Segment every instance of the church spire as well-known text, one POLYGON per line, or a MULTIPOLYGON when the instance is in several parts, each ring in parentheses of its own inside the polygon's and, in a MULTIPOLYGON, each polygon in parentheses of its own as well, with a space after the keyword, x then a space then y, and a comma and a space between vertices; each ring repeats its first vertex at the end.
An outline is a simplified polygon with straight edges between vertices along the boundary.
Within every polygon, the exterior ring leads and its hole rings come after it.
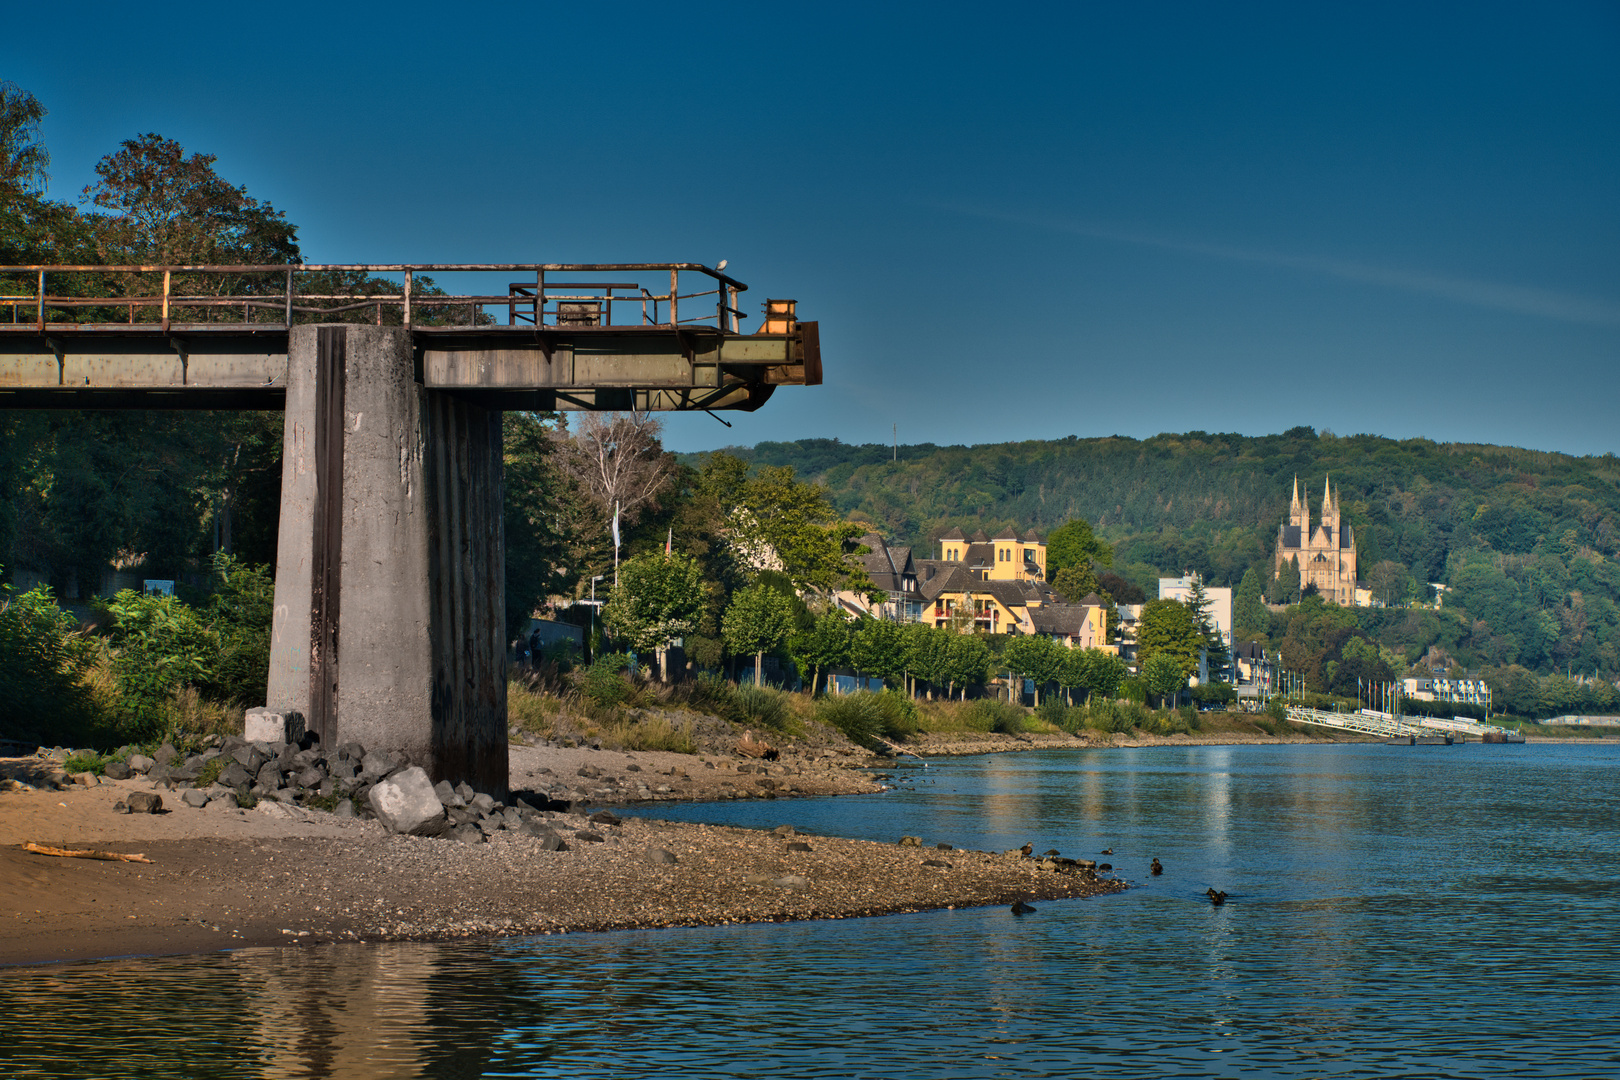
POLYGON ((1289 525, 1305 528, 1309 527, 1307 508, 1301 502, 1299 480, 1297 474, 1294 479, 1293 492, 1290 509, 1290 516, 1289 525))

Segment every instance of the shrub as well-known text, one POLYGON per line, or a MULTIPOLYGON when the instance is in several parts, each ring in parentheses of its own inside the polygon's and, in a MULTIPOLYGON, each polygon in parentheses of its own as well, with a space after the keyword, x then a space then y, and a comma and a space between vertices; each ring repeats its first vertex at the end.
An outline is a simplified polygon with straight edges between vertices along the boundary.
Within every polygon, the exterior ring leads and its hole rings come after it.
POLYGON ((1069 715, 1071 710, 1058 694, 1050 694, 1044 698, 1035 711, 1035 716, 1045 724, 1067 731, 1072 731, 1069 715))
POLYGON ((1024 731, 1027 715, 1021 706, 997 699, 983 698, 972 702, 962 713, 963 722, 973 730, 1008 734, 1018 734, 1024 731))
POLYGON ((77 630, 77 619, 59 608, 47 587, 17 595, 9 586, 0 591, 0 701, 6 706, 0 710, 0 735, 74 744, 86 742, 96 719, 95 698, 83 681, 92 668, 97 652, 96 645, 77 630), (27 722, 33 727, 25 732, 18 725, 27 722))
POLYGON ((138 741, 169 735, 173 718, 168 703, 174 692, 204 680, 210 675, 209 661, 217 654, 217 638, 206 628, 193 610, 172 596, 144 595, 125 589, 104 606, 113 623, 109 635, 113 648, 112 665, 122 700, 121 705, 128 736, 138 741))
POLYGON ((637 697, 636 689, 623 674, 629 666, 629 657, 621 653, 603 655, 583 672, 579 685, 580 693, 593 705, 604 708, 627 704, 637 697))
POLYGON ((915 733, 918 725, 918 714, 915 704, 905 695, 888 689, 881 691, 858 691, 851 694, 825 697, 819 700, 814 713, 816 719, 840 730, 853 742, 869 749, 879 749, 882 745, 880 739, 901 739, 915 733))
POLYGON ((687 727, 659 716, 638 719, 622 718, 605 723, 598 732, 603 745, 622 750, 666 751, 687 754, 697 754, 697 747, 687 727))
POLYGON ((221 582, 202 614, 218 641, 218 652, 202 685, 212 698, 252 705, 266 701, 275 582, 266 567, 244 567, 225 553, 215 555, 214 572, 221 582))
POLYGON ((62 763, 62 767, 68 774, 90 772, 99 775, 103 773, 108 760, 98 753, 91 751, 85 752, 81 751, 69 755, 62 763))
POLYGON ((778 730, 786 729, 791 716, 786 692, 767 687, 757 687, 750 684, 737 687, 734 694, 735 709, 740 714, 737 718, 739 722, 766 726, 778 730))

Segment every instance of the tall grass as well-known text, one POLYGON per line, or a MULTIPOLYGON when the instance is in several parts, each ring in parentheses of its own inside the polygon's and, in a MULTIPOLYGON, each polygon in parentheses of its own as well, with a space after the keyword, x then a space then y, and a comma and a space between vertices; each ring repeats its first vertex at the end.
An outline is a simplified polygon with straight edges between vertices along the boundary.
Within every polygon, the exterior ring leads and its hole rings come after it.
POLYGON ((826 697, 819 700, 815 706, 814 718, 837 729, 853 742, 871 750, 885 749, 884 742, 907 738, 918 730, 919 713, 916 703, 905 694, 886 689, 881 691, 862 690, 851 694, 826 697))

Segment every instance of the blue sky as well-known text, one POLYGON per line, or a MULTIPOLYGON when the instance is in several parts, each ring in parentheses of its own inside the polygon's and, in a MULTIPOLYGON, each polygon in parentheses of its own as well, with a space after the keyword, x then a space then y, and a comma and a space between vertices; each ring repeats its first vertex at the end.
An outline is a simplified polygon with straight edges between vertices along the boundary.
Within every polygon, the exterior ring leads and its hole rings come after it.
POLYGON ((1203 430, 1262 434, 1305 424, 1338 432, 1503 443, 1579 453, 1620 452, 1620 12, 1615 3, 1471 4, 666 5, 173 5, 135 19, 126 5, 79 4, 72 30, 42 4, 8 14, 0 71, 44 102, 54 197, 72 198, 118 141, 151 130, 218 157, 219 173, 289 214, 309 261, 728 261, 755 301, 788 295, 821 324, 826 385, 784 389, 758 414, 670 417, 665 442, 680 451, 809 436, 942 443, 1203 430))

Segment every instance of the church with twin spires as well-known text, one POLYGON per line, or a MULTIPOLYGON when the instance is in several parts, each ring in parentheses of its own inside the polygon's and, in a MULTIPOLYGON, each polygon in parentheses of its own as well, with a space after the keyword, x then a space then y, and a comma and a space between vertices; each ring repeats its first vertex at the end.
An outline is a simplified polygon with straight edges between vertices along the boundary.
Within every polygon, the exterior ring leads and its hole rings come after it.
POLYGON ((1351 525, 1342 521, 1337 494, 1326 480, 1320 524, 1311 525, 1307 498, 1302 498, 1296 475, 1288 521, 1279 528, 1274 568, 1274 579, 1289 559, 1296 559, 1300 574, 1300 588, 1315 585, 1324 600, 1346 606, 1356 604, 1357 553, 1351 525))

